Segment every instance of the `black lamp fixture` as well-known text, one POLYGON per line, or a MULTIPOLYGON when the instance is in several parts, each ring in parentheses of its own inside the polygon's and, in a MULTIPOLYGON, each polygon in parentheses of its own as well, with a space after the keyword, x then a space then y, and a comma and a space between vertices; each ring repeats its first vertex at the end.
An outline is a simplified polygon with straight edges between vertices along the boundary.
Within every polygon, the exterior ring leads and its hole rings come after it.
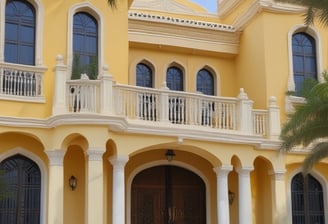
POLYGON ((235 197, 235 193, 229 190, 228 192, 228 196, 229 204, 231 205, 233 202, 235 197))
POLYGON ((77 178, 76 177, 72 175, 69 179, 69 185, 72 191, 74 191, 77 186, 77 178))
POLYGON ((167 162, 171 162, 173 159, 175 155, 174 151, 170 149, 168 151, 167 149, 166 155, 165 153, 166 159, 169 161, 167 162))

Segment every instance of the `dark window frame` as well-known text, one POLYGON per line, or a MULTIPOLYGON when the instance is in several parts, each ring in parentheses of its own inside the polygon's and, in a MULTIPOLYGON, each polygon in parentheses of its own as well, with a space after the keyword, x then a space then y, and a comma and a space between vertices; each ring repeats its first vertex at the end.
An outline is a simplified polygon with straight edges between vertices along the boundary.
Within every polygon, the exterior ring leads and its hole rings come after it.
POLYGON ((5 15, 5 33, 4 56, 4 61, 6 62, 20 64, 31 65, 35 65, 36 43, 36 13, 35 9, 32 4, 27 1, 17 0, 10 0, 6 2, 5 15))

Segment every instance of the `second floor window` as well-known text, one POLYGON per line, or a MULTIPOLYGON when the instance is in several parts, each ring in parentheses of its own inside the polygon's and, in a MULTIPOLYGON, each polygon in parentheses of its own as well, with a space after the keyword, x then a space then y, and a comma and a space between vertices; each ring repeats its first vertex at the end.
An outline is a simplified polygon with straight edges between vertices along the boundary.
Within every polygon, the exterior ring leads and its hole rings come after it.
POLYGON ((87 13, 83 12, 79 12, 74 15, 73 30, 73 56, 72 75, 72 79, 79 79, 82 73, 87 74, 90 79, 96 79, 98 75, 98 25, 96 20, 92 16, 87 13))
POLYGON ((214 95, 214 80, 212 75, 209 71, 205 69, 202 69, 198 72, 197 77, 197 91, 204 93, 202 94, 210 95, 214 95))
POLYGON ((166 78, 167 86, 170 90, 183 91, 183 74, 182 70, 175 66, 171 66, 173 67, 169 67, 167 70, 166 78))
POLYGON ((9 0, 6 5, 5 12, 5 35, 4 58, 5 62, 30 65, 35 65, 35 27, 36 21, 35 10, 31 4, 26 1, 18 0, 9 0))
POLYGON ((152 71, 150 67, 143 63, 138 63, 136 69, 136 85, 139 86, 143 87, 147 87, 151 88, 152 86, 153 81, 152 80, 152 71))
POLYGON ((305 33, 297 33, 293 35, 292 40, 293 67, 295 87, 296 94, 300 92, 303 82, 307 79, 317 79, 317 68, 316 51, 315 40, 309 35, 305 33))

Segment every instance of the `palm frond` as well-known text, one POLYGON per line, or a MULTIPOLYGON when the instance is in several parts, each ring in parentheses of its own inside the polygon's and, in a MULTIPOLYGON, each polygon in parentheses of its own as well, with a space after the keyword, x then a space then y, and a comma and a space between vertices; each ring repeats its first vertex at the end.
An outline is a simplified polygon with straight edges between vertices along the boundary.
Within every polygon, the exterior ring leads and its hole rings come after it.
POLYGON ((314 164, 327 157, 328 157, 328 142, 321 142, 323 143, 319 143, 312 148, 311 152, 305 159, 303 164, 302 171, 303 175, 307 175, 310 171, 312 168, 314 164))
POLYGON ((304 15, 304 21, 306 25, 313 25, 314 23, 314 19, 318 17, 319 22, 326 26, 328 26, 328 16, 327 12, 328 8, 328 1, 326 0, 274 0, 277 2, 281 2, 295 4, 303 6, 307 8, 307 12, 304 15))
POLYGON ((301 145, 306 146, 316 139, 328 136, 328 83, 324 82, 314 86, 305 97, 306 103, 297 107, 296 108, 294 113, 290 115, 288 121, 284 125, 282 129, 280 137, 283 142, 281 149, 283 151, 288 151, 292 148, 297 145, 301 145))
POLYGON ((118 0, 108 0, 109 5, 113 8, 116 8, 116 1, 118 0))

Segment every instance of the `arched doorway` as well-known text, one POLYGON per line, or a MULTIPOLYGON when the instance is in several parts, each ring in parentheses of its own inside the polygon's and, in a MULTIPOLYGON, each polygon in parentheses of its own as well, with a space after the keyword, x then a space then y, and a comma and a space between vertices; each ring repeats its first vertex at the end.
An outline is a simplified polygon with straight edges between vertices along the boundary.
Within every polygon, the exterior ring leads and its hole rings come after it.
POLYGON ((202 224, 206 223, 206 202, 205 185, 202 179, 197 175, 190 171, 180 167, 174 166, 158 166, 146 169, 136 175, 132 183, 132 193, 131 202, 132 206, 131 211, 131 224, 202 224))

